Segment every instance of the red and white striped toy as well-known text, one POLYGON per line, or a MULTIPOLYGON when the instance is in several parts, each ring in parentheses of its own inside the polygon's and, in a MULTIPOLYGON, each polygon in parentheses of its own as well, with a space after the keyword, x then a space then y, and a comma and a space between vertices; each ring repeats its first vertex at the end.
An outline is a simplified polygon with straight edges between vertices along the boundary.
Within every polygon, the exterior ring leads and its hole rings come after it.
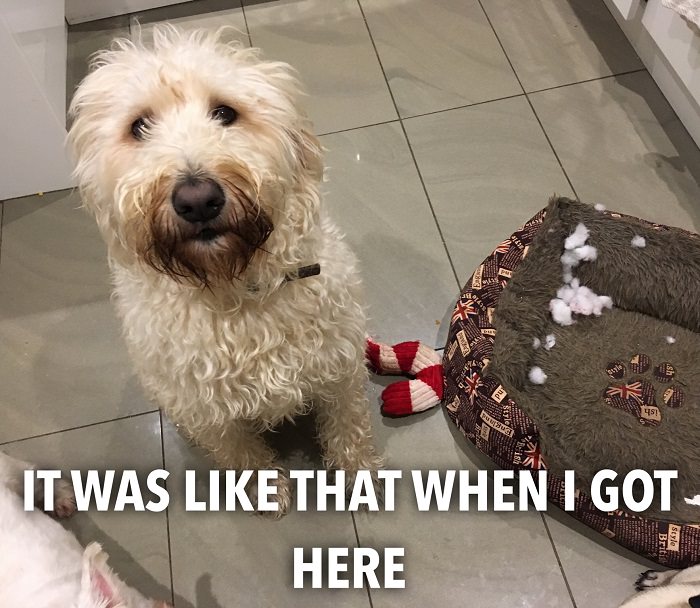
POLYGON ((439 404, 443 396, 443 370, 440 355, 434 350, 417 341, 402 342, 393 346, 377 342, 368 337, 366 347, 366 357, 372 369, 380 374, 413 376, 413 379, 396 382, 385 388, 381 396, 382 402, 381 411, 383 415, 390 417, 400 417, 424 411, 439 404))

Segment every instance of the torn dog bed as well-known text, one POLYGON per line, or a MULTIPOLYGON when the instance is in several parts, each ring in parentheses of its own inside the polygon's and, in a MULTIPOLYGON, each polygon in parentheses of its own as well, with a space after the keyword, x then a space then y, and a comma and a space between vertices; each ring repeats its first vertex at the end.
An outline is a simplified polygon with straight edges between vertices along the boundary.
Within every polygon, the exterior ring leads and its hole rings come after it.
POLYGON ((700 505, 700 463, 700 239, 697 235, 559 198, 501 243, 468 280, 455 307, 443 360, 445 376, 444 403, 449 415, 464 435, 501 468, 548 470, 548 494, 550 501, 563 508, 563 471, 576 471, 575 517, 621 545, 661 564, 677 568, 700 562, 700 505), (659 511, 658 491, 651 507, 642 513, 619 511, 604 513, 595 508, 587 492, 594 474, 612 468, 621 477, 633 470, 678 470, 678 479, 672 482, 671 511, 659 511))

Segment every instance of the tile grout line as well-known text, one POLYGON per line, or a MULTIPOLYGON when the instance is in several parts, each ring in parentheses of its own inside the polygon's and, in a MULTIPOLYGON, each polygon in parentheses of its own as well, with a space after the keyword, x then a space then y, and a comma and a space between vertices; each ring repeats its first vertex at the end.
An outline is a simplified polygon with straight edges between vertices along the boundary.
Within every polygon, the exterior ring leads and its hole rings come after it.
POLYGON ((637 68, 639 69, 630 70, 583 80, 569 83, 567 83, 535 90, 523 94, 527 95, 531 95, 574 86, 576 85, 589 83, 618 77, 641 72, 646 72, 647 68, 637 68))
POLYGON ((159 410, 157 409, 147 411, 123 416, 111 419, 66 428, 39 434, 6 441, 0 442, 0 446, 3 446, 30 440, 59 434, 70 431, 79 430, 109 423, 140 417, 159 412, 159 410))
POLYGON ((573 606, 573 608, 578 608, 571 588, 560 558, 548 525, 544 513, 540 512, 541 518, 556 560, 557 562, 566 587, 573 606))
POLYGON ((4 221, 4 201, 0 201, 0 260, 1 262, 2 252, 2 237, 4 221))
POLYGON ((479 4, 484 15, 496 38, 517 81, 523 92, 524 96, 528 103, 541 129, 543 134, 549 145, 573 193, 576 199, 579 198, 575 188, 564 167, 561 160, 552 143, 532 103, 527 93, 501 40, 483 4, 482 0, 478 0, 479 4))
MULTIPOLYGON (((352 522, 355 534, 358 549, 362 546, 360 541, 358 528, 356 522, 354 512, 350 512, 352 522)), ((370 608, 374 608, 371 593, 369 586, 363 582, 363 586, 366 590, 369 602, 370 608)))
POLYGON ((406 121, 448 112, 455 110, 464 109, 482 105, 490 103, 524 96, 524 93, 517 94, 495 98, 442 109, 398 118, 360 126, 347 128, 329 132, 319 133, 318 136, 331 135, 344 133, 369 127, 378 126, 394 123, 401 121, 406 121))
POLYGON ((241 0, 240 4, 246 29, 246 31, 250 47, 253 47, 252 40, 252 38, 248 24, 245 9, 245 0, 241 0))
POLYGON ((646 68, 632 70, 563 84, 525 92, 485 100, 431 111, 379 122, 322 133, 317 133, 318 137, 345 133, 370 127, 395 123, 401 120, 405 121, 448 112, 461 109, 465 109, 490 103, 500 101, 541 93, 598 81, 647 71, 646 68))
MULTIPOLYGON (((172 553, 169 516, 169 506, 165 510, 166 530, 168 551, 169 573, 170 578, 171 598, 172 606, 175 606, 175 598, 173 572, 172 559, 172 553)), ((163 419, 163 415, 162 410, 159 409, 159 420, 161 449, 161 457, 163 470, 167 470, 165 459, 165 455, 163 419)), ((165 491, 167 492, 167 478, 164 482, 165 491)))
POLYGON ((436 227, 453 274, 458 287, 460 287, 460 281, 446 243, 444 235, 428 192, 414 152, 407 133, 392 90, 389 84, 385 70, 360 0, 356 1, 361 14, 369 37, 382 72, 388 91, 396 112, 398 120, 419 178, 422 188, 430 209, 436 227))
POLYGON ((386 125, 398 122, 398 117, 397 119, 393 119, 354 127, 350 127, 333 131, 321 133, 317 133, 317 137, 322 137, 327 136, 341 134, 367 128, 378 126, 386 125))
POLYGON ((516 93, 518 94, 509 95, 486 100, 469 103, 462 105, 423 113, 402 117, 402 120, 410 120, 447 112, 453 110, 465 109, 490 103, 524 96, 524 93, 516 93))

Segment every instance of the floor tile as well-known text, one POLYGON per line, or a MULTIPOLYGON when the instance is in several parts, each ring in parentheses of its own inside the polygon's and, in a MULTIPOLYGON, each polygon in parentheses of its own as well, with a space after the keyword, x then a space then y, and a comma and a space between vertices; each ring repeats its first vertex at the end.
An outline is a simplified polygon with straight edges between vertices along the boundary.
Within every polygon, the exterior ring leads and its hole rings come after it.
POLYGON ((288 62, 297 69, 309 93, 307 107, 317 133, 327 133, 397 119, 396 113, 387 85, 356 0, 279 0, 270 2, 245 3, 245 12, 253 45, 263 48, 265 57, 288 62))
MULTIPOLYGON (((176 608, 193 607, 221 608, 234 605, 241 608, 274 607, 325 607, 331 605, 341 608, 365 608, 369 606, 365 589, 349 590, 293 589, 293 547, 356 547, 356 539, 350 514, 331 512, 293 512, 278 521, 242 512, 223 512, 193 513, 184 510, 184 470, 196 470, 199 480, 197 498, 204 501, 208 495, 208 472, 214 465, 197 450, 187 445, 171 424, 165 427, 165 447, 166 467, 171 473, 168 487, 171 497, 170 530, 174 587, 176 598, 176 608)), ((293 468, 309 468, 308 462, 303 467, 298 464, 293 468)))
POLYGON ((88 59, 95 52, 109 47, 112 40, 117 37, 129 36, 129 20, 127 15, 113 18, 89 22, 68 27, 67 60, 67 85, 66 89, 67 103, 71 100, 75 89, 88 71, 88 59))
POLYGON ((472 272, 499 243, 546 204, 551 194, 571 195, 568 183, 524 96, 407 120, 404 124, 461 284, 465 282, 472 272))
MULTIPOLYGON (((463 437, 455 439, 450 422, 440 408, 405 419, 381 419, 377 408, 373 408, 377 439, 388 457, 387 468, 403 470, 403 478, 397 482, 396 512, 358 513, 356 519, 361 547, 405 547, 405 590, 371 590, 374 608, 398 606, 407 608, 440 605, 446 608, 468 606, 495 608, 516 606, 563 608, 571 605, 566 587, 540 515, 535 512, 514 513, 438 511, 420 512, 416 509, 410 470, 457 469, 475 470, 483 467, 483 462, 463 437)), ((370 391, 372 404, 378 401, 380 390, 393 379, 382 378, 373 380, 370 391)))
POLYGON ((438 343, 438 330, 447 310, 451 311, 458 288, 402 130, 396 122, 322 137, 322 144, 327 148, 326 161, 329 183, 324 185, 328 191, 327 202, 331 215, 341 228, 359 259, 369 303, 370 331, 379 339, 394 343, 410 339, 420 339, 428 344, 442 346, 445 341, 438 343))
POLYGON ((180 4, 168 6, 131 15, 131 30, 135 33, 140 29, 144 41, 151 41, 154 23, 165 22, 184 29, 204 29, 215 30, 221 27, 230 26, 235 29, 225 31, 223 39, 228 40, 236 40, 245 46, 249 46, 249 39, 240 0, 197 0, 180 4))
POLYGON ((429 3, 418 0, 361 0, 365 15, 400 113, 404 117, 452 108, 521 93, 521 88, 493 31, 477 0, 435 0, 429 3))
MULTIPOLYGON (((124 420, 112 422, 15 443, 1 447, 10 455, 33 462, 45 468, 69 470, 116 470, 115 484, 121 479, 120 474, 125 468, 140 471, 140 482, 145 500, 150 500, 145 485, 145 473, 162 468, 161 431, 158 412, 124 420)), ((171 596, 166 513, 136 512, 127 509, 123 512, 99 512, 94 509, 76 514, 64 523, 73 531, 84 546, 94 541, 99 542, 110 557, 109 564, 128 584, 155 598, 169 600, 171 596)))
POLYGON ((602 0, 519 0, 515 2, 507 0, 482 0, 483 5, 526 91, 532 91, 642 68, 642 64, 602 0))
POLYGON ((648 74, 643 72, 533 94, 531 100, 581 200, 602 203, 609 208, 693 230, 700 229, 700 152, 648 74))
POLYGON ((110 300, 109 273, 104 246, 93 220, 79 208, 78 195, 64 191, 43 196, 18 199, 5 203, 0 277, 0 401, 3 423, 0 427, 0 442, 12 440, 155 409, 145 399, 135 378, 120 336, 120 328, 110 300))
POLYGON ((656 569, 660 567, 624 549, 564 513, 555 511, 547 516, 547 522, 566 576, 578 608, 605 608, 618 606, 621 602, 634 593, 634 583, 641 572, 650 569, 656 569))

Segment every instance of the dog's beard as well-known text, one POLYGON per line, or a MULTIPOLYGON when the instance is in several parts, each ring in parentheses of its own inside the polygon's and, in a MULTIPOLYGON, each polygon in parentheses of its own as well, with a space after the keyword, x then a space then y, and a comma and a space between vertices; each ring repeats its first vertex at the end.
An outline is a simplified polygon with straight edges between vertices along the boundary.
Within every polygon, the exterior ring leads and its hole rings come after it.
POLYGON ((171 187, 156 183, 151 190, 150 212, 142 220, 140 244, 137 254, 144 263, 161 273, 177 281, 208 287, 240 280, 257 252, 262 249, 273 229, 272 220, 258 202, 258 189, 249 187, 236 177, 222 177, 220 173, 216 178, 226 193, 227 203, 220 216, 204 224, 190 224, 176 217, 171 207, 170 198, 171 187))

